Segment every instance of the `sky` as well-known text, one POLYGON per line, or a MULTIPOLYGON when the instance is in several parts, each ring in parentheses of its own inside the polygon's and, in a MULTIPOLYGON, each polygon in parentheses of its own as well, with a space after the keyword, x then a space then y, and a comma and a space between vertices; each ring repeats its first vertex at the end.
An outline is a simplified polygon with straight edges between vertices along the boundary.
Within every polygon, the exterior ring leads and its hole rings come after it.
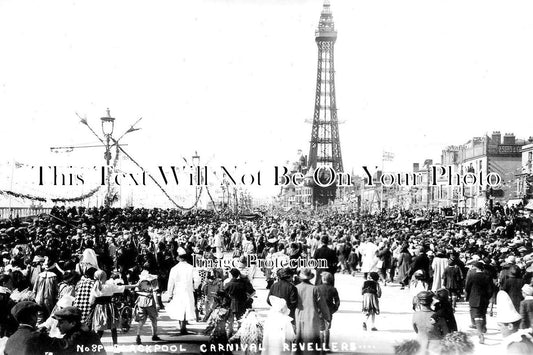
MULTIPOLYGON (((272 167, 294 159, 299 148, 308 153, 314 104, 317 52, 314 36, 322 7, 322 0, 66 1, 0 0, 0 120, 3 134, 0 145, 0 188, 41 196, 74 196, 81 190, 91 190, 89 183, 75 189, 36 186, 35 170, 27 169, 13 174, 13 161, 29 165, 91 167, 103 164, 103 148, 77 149, 69 153, 52 153, 49 147, 98 144, 87 127, 79 123, 77 112, 100 134, 100 119, 109 107, 116 120, 115 133, 120 134, 141 117, 138 131, 128 134, 122 141, 125 150, 149 171, 161 165, 181 165, 198 151, 202 164, 236 166, 246 170, 271 172, 272 167)), ((381 166, 382 151, 394 152, 394 162, 385 162, 385 171, 410 171, 412 163, 432 159, 439 162, 442 149, 497 130, 526 138, 533 135, 528 126, 533 114, 533 3, 529 1, 461 0, 379 1, 331 0, 331 8, 338 35, 335 50, 336 87, 341 146, 345 169, 362 175, 362 166, 381 166)), ((167 203, 164 196, 148 189, 135 191, 140 203, 155 205, 167 203)), ((270 179, 256 192, 268 195, 277 192, 270 179)), ((176 198, 187 204, 193 192, 173 191, 176 198)), ((136 171, 135 165, 123 160, 123 170, 136 171)))

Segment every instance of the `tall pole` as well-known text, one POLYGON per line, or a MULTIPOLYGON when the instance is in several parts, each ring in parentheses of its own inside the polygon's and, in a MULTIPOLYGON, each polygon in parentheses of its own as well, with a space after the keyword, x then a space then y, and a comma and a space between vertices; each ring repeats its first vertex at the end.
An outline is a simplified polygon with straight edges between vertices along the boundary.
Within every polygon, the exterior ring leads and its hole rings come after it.
POLYGON ((111 203, 111 188, 110 183, 111 171, 110 162, 111 158, 110 147, 110 136, 108 133, 106 136, 106 150, 105 154, 106 164, 106 169, 107 173, 106 178, 107 189, 105 199, 104 201, 105 207, 109 207, 111 203))
MULTIPOLYGON (((380 184, 381 186, 380 203, 380 214, 383 209, 383 197, 384 189, 382 181, 380 184)), ((383 176, 384 170, 384 156, 385 152, 383 150, 382 153, 382 159, 381 172, 381 176, 383 176)), ((382 180, 381 178, 380 180, 382 180)))
POLYGON ((430 168, 428 163, 427 168, 427 197, 426 206, 427 210, 429 210, 429 206, 430 190, 430 168))

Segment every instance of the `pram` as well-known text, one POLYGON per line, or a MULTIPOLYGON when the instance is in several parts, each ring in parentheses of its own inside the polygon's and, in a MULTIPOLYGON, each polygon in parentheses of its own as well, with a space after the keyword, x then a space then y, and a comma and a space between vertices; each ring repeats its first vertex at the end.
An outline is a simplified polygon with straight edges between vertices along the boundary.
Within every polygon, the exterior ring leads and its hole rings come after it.
POLYGON ((130 330, 133 317, 133 310, 135 302, 135 295, 133 291, 127 289, 122 293, 113 295, 113 301, 117 307, 118 313, 118 327, 123 331, 121 332, 126 333, 130 330))

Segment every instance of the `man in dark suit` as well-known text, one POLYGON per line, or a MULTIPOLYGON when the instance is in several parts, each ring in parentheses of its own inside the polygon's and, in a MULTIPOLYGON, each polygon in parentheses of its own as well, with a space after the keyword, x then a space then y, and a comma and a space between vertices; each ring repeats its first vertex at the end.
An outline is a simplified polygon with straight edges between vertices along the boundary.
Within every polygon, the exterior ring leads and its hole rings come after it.
POLYGON ((322 284, 321 272, 326 271, 333 275, 333 281, 332 286, 334 286, 334 276, 337 270, 338 260, 337 256, 336 251, 328 247, 329 242, 329 238, 325 233, 321 238, 322 245, 316 250, 313 257, 315 260, 324 259, 327 261, 327 268, 316 268, 316 274, 315 285, 319 285, 322 284))
POLYGON ((284 299, 290 312, 288 315, 294 319, 295 310, 297 306, 298 302, 298 295, 297 288, 290 281, 292 274, 289 268, 285 268, 278 271, 278 280, 271 287, 269 293, 267 297, 267 303, 271 305, 269 298, 272 295, 284 299))
POLYGON ((10 311, 19 324, 17 331, 8 338, 4 351, 4 355, 43 355, 48 352, 59 352, 64 350, 69 346, 65 340, 56 338, 52 338, 42 332, 36 330, 36 327, 40 306, 34 302, 26 301, 18 302, 10 311))
POLYGON ((58 327, 61 333, 65 335, 64 339, 68 341, 68 348, 62 351, 57 353, 63 355, 72 354, 79 352, 78 348, 80 345, 84 349, 83 353, 89 355, 105 355, 106 353, 99 336, 94 332, 81 325, 81 311, 75 307, 67 307, 56 312, 52 317, 58 320, 58 327))
MULTIPOLYGON (((252 295, 256 292, 248 278, 242 278, 239 270, 234 268, 230 270, 232 278, 225 286, 223 290, 227 293, 231 300, 229 319, 229 321, 232 326, 235 320, 240 320, 247 308, 251 308, 252 295)), ((231 333, 234 327, 230 326, 230 331, 231 333)))
POLYGON ((416 271, 421 270, 424 272, 424 278, 423 280, 427 281, 429 277, 430 262, 428 257, 425 252, 425 248, 422 246, 417 247, 416 256, 413 260, 412 264, 411 264, 408 276, 410 280, 416 271))
POLYGON ((471 319, 477 330, 480 344, 484 344, 484 334, 486 331, 486 315, 488 306, 494 290, 494 285, 491 277, 487 273, 483 272, 483 263, 479 262, 474 262, 472 265, 474 272, 467 280, 465 285, 466 299, 469 302, 471 319))

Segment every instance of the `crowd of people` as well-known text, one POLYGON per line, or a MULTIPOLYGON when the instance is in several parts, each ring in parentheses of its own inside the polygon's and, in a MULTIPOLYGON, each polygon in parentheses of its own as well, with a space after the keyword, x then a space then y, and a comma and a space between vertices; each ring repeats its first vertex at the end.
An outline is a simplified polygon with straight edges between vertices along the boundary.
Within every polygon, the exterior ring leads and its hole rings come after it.
MULTIPOLYGON (((163 308, 171 318, 179 322, 179 333, 190 334, 187 324, 200 321, 208 323, 205 332, 212 344, 240 344, 246 353, 261 352, 265 354, 322 353, 328 348, 331 325, 342 299, 335 286, 335 274, 342 273, 364 278, 361 294, 361 330, 378 331, 381 295, 390 283, 400 284, 412 297, 413 327, 417 339, 397 346, 397 353, 472 351, 471 340, 460 330, 453 314, 458 302, 467 302, 470 308, 471 324, 480 343, 485 343, 486 315, 492 315, 496 303, 498 319, 507 349, 533 351, 533 344, 529 341, 533 314, 533 247, 529 232, 518 221, 518 210, 497 207, 480 216, 475 224, 460 226, 461 215, 452 220, 440 211, 389 210, 376 214, 322 210, 310 212, 267 213, 246 218, 200 210, 187 212, 161 209, 55 207, 49 214, 31 218, 0 221, 0 334, 5 354, 74 353, 77 346, 82 345, 94 353, 106 353, 100 339, 106 331, 110 331, 113 344, 119 344, 119 330, 128 330, 132 317, 137 323, 136 344, 142 344, 142 327, 150 320, 153 342, 160 341, 157 325, 158 314, 163 308), (254 279, 260 274, 264 275, 268 290, 267 303, 271 308, 264 321, 254 309, 254 279), (327 264, 317 268, 295 267, 290 260, 325 260, 327 264), (252 254, 277 266, 259 268, 248 263, 252 254), (215 261, 230 257, 237 262, 223 268, 215 261), (212 260, 218 267, 198 267, 197 260, 212 260), (123 309, 125 304, 131 305, 131 318, 123 309), (162 303, 165 291, 170 302, 162 303), (296 344, 311 344, 302 348, 296 344)), ((220 349, 207 346, 206 353, 221 353, 220 349)), ((223 353, 230 353, 232 349, 225 347, 223 353)))

